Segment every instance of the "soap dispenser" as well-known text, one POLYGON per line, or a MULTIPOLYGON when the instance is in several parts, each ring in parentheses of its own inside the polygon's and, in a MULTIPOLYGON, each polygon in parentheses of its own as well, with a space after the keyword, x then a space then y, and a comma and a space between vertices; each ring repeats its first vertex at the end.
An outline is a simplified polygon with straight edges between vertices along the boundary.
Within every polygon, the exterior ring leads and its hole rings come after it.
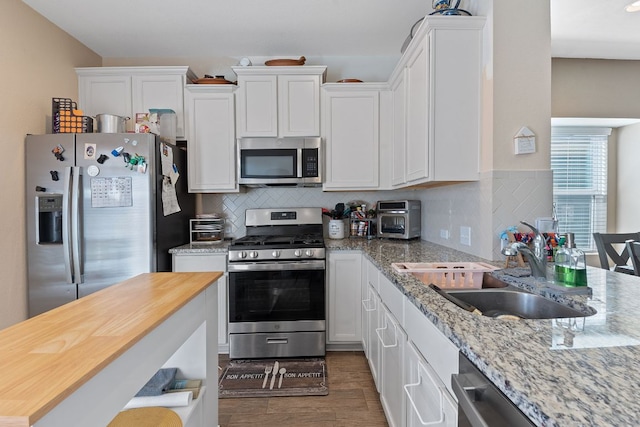
POLYGON ((554 262, 555 262, 556 281, 565 286, 574 287, 587 286, 586 258, 584 252, 575 246, 574 237, 574 233, 566 233, 566 239, 564 247, 558 249, 554 262))

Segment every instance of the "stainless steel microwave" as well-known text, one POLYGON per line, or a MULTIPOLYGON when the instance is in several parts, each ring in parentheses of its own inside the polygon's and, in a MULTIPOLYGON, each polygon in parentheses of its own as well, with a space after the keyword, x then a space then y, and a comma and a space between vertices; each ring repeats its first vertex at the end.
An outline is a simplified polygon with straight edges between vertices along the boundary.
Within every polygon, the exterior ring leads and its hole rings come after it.
POLYGON ((322 140, 318 137, 312 138, 238 138, 238 153, 237 158, 238 184, 250 186, 318 186, 322 184, 322 168, 323 164, 322 147, 322 140))

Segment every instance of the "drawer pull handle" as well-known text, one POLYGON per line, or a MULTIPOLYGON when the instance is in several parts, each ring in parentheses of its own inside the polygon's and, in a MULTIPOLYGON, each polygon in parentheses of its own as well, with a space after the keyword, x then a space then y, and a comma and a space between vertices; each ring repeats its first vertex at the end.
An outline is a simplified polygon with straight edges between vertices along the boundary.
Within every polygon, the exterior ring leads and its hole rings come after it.
POLYGON ((423 367, 422 363, 418 362, 418 382, 413 384, 407 384, 403 386, 406 394, 408 398, 413 410, 417 416, 421 425, 426 426, 438 425, 443 423, 445 417, 444 414, 444 397, 443 393, 442 388, 438 386, 436 382, 433 378, 431 374, 423 367), (440 397, 440 417, 437 421, 425 422, 422 418, 415 402, 414 401, 410 391, 411 388, 416 388, 420 386, 422 382, 422 377, 419 372, 421 368, 425 373, 437 389, 439 393, 440 397))
POLYGON ((288 339, 286 338, 267 338, 267 344, 286 344, 288 343, 288 339))

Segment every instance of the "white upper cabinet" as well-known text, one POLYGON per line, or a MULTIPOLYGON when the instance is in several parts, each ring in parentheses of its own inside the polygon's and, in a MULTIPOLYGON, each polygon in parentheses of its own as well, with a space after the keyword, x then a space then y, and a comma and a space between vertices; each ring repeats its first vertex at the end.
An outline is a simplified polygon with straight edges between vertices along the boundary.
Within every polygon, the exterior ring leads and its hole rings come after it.
POLYGON ((234 97, 235 85, 189 85, 186 89, 185 97, 188 134, 188 184, 190 192, 239 192, 236 174, 235 125, 235 106, 234 97))
POLYGON ((485 21, 485 17, 429 16, 423 22, 393 73, 390 80, 393 97, 393 161, 389 162, 391 187, 396 188, 431 182, 462 181, 474 181, 479 179, 479 156, 481 136, 481 84, 482 62, 482 31, 485 21))
POLYGON ((325 181, 323 185, 324 190, 334 191, 379 188, 380 112, 380 95, 383 85, 364 83, 337 83, 323 85, 323 127, 322 136, 325 141, 325 181))
POLYGON ((272 66, 254 66, 252 67, 232 67, 238 78, 237 131, 238 137, 311 137, 320 135, 320 86, 324 80, 326 66, 290 66, 286 67, 272 66))
POLYGON ((151 66, 149 67, 98 67, 76 68, 79 88, 79 108, 83 110, 85 115, 92 116, 99 114, 113 114, 131 118, 127 122, 127 131, 133 131, 135 126, 135 114, 147 112, 151 109, 171 109, 176 112, 177 120, 176 136, 181 139, 185 137, 184 100, 184 86, 196 78, 195 74, 186 66, 179 66, 159 67, 151 66))

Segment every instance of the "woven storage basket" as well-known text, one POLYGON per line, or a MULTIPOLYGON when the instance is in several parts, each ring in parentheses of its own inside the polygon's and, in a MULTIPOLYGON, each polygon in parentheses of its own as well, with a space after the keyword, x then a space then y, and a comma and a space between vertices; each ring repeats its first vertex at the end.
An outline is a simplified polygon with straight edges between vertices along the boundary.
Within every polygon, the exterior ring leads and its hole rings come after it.
POLYGON ((167 408, 161 407, 145 407, 126 410, 121 412, 109 423, 107 427, 182 427, 183 425, 179 416, 173 411, 167 408))

